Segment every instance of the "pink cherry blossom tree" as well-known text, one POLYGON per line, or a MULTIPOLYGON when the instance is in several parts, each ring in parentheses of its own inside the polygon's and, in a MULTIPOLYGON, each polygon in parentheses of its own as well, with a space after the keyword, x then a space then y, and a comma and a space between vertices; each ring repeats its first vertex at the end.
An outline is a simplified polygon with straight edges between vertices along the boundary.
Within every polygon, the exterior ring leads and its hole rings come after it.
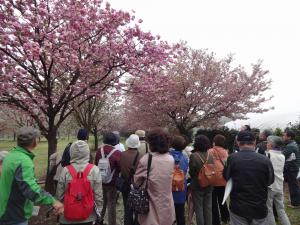
POLYGON ((145 76, 134 80, 126 105, 126 124, 138 128, 146 128, 156 126, 166 126, 177 129, 181 134, 190 136, 192 129, 201 126, 208 127, 217 125, 222 117, 227 117, 233 119, 241 119, 245 118, 247 113, 261 113, 269 110, 261 105, 271 98, 266 98, 262 95, 270 86, 271 80, 266 78, 267 71, 262 69, 261 62, 252 65, 252 71, 248 72, 241 66, 233 66, 233 58, 229 56, 225 58, 219 59, 213 53, 209 53, 205 50, 196 50, 188 48, 184 43, 179 51, 178 57, 166 72, 161 72, 160 75, 152 76, 145 76))
POLYGON ((107 92, 104 96, 96 98, 96 97, 92 98, 88 100, 80 107, 76 109, 73 113, 73 117, 76 122, 78 126, 83 127, 88 130, 89 133, 94 136, 94 149, 97 150, 98 148, 98 137, 99 133, 107 131, 111 131, 116 129, 120 123, 122 119, 120 113, 120 109, 118 99, 111 94, 107 92))
POLYGON ((141 21, 137 21, 132 14, 111 8, 109 4, 103 4, 101 0, 0 0, 0 102, 20 109, 28 114, 34 119, 41 131, 48 141, 48 156, 56 151, 57 139, 57 130, 63 122, 76 108, 81 106, 86 100, 99 95, 108 88, 118 84, 120 78, 127 73, 134 77, 150 72, 154 68, 159 67, 167 63, 171 49, 167 43, 147 32, 143 32, 138 25, 141 21))
MULTIPOLYGON (((137 22, 133 14, 111 8, 109 4, 105 4, 100 0, 0 0, 0 103, 19 108, 34 119, 41 131, 48 141, 48 157, 56 151, 57 143, 57 133, 58 129, 65 119, 69 117, 75 109, 79 107, 87 100, 99 95, 108 88, 118 84, 121 77, 128 73, 133 77, 149 73, 155 68, 159 67, 168 62, 171 49, 168 44, 149 32, 143 32, 139 26, 140 20, 137 22)), ((46 179, 46 187, 51 186, 49 179, 46 179)))

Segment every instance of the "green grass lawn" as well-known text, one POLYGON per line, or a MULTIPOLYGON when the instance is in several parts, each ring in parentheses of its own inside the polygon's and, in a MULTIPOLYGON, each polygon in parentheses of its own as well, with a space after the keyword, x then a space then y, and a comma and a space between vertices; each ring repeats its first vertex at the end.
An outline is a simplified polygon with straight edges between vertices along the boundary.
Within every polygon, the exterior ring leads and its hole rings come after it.
MULTIPOLYGON (((39 143, 37 147, 33 152, 36 156, 34 159, 35 169, 35 171, 37 178, 42 179, 45 177, 47 166, 47 155, 48 157, 47 150, 47 141, 43 138, 39 143)), ((0 140, 0 150, 4 150, 8 151, 12 148, 16 146, 16 142, 15 142, 11 140, 0 140)), ((58 141, 57 150, 61 152, 63 152, 68 143, 73 141, 77 139, 74 138, 69 140, 65 139, 61 139, 58 141)), ((89 140, 89 144, 92 149, 93 146, 93 140, 89 140)))
MULTIPOLYGON (((34 152, 36 156, 34 160, 36 176, 41 179, 43 179, 45 175, 47 166, 47 141, 43 139, 42 139, 38 146, 34 151, 34 152)), ((292 225, 300 225, 300 209, 294 209, 286 208, 286 211, 290 219, 292 225)), ((16 145, 14 141, 6 140, 0 140, 0 150, 6 150, 8 151, 16 145)), ((64 139, 60 139, 58 142, 58 151, 63 151, 66 145, 70 142, 75 140, 75 138, 70 140, 64 139)), ((122 203, 121 205, 119 201, 117 212, 118 210, 118 220, 119 218, 119 221, 123 214, 122 209, 122 203)), ((289 200, 289 196, 287 192, 286 193, 286 205, 288 204, 289 200)), ((92 149, 93 146, 93 141, 94 140, 90 139, 89 144, 92 149)), ((124 142, 124 139, 122 139, 122 142, 124 142)))

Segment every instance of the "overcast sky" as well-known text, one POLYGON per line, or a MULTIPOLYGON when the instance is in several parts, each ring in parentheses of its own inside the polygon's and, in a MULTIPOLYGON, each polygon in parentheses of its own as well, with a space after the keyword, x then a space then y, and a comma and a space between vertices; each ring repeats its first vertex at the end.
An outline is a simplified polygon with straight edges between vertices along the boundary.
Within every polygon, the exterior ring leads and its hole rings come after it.
POLYGON ((161 0, 109 0, 113 8, 128 10, 134 10, 138 18, 143 20, 142 26, 144 30, 150 31, 154 34, 159 34, 164 40, 173 43, 183 40, 187 41, 189 46, 196 48, 205 48, 216 53, 216 55, 222 57, 233 52, 237 63, 249 68, 251 64, 260 59, 264 60, 263 67, 271 72, 269 74, 273 81, 271 91, 266 95, 275 95, 268 105, 276 107, 271 113, 300 112, 300 15, 299 11, 300 7, 300 1, 294 0, 247 0, 161 0))

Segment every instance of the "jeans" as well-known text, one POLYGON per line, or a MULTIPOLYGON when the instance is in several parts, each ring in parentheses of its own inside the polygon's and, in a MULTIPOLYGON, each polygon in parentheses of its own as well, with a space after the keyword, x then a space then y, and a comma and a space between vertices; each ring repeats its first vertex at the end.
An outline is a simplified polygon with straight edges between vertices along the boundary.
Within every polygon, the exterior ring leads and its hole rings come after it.
POLYGON ((273 203, 277 211, 278 218, 282 225, 291 225, 288 217, 284 209, 284 198, 283 193, 279 192, 275 192, 270 189, 269 188, 268 194, 268 198, 267 202, 268 212, 267 221, 268 219, 268 225, 276 225, 275 219, 273 213, 273 203))
POLYGON ((138 215, 134 213, 134 211, 129 207, 127 205, 128 198, 129 192, 123 192, 122 194, 123 198, 124 210, 124 225, 138 225, 138 221, 137 217, 138 215))
POLYGON ((185 203, 177 203, 173 204, 175 205, 176 223, 178 225, 185 225, 185 203))
POLYGON ((298 171, 292 171, 287 169, 286 171, 285 169, 285 177, 287 181, 289 189, 290 194, 291 204, 293 206, 300 206, 300 189, 299 184, 297 180, 297 177, 298 171))
POLYGON ((104 219, 106 208, 108 209, 108 225, 116 225, 116 206, 117 190, 115 186, 109 186, 103 185, 103 207, 101 213, 101 218, 104 219))
POLYGON ((270 225, 267 222, 267 218, 259 219, 249 219, 242 217, 239 216, 231 212, 230 213, 230 225, 270 225))
POLYGON ((196 224, 199 225, 212 225, 212 188, 208 188, 204 190, 193 190, 192 193, 192 197, 194 206, 194 210, 196 215, 196 224))
POLYGON ((212 193, 212 224, 215 225, 219 225, 221 224, 220 219, 220 213, 222 222, 226 222, 225 223, 229 221, 229 212, 226 201, 224 205, 222 205, 222 203, 224 195, 225 187, 214 187, 214 189, 212 193))

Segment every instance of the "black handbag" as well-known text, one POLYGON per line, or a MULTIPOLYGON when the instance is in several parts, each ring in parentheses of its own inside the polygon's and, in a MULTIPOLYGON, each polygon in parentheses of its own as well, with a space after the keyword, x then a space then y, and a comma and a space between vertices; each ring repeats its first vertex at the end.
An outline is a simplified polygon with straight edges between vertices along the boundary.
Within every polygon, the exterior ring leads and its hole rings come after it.
POLYGON ((131 168, 130 167, 130 171, 129 175, 128 180, 124 179, 120 173, 120 175, 117 179, 116 182, 116 186, 117 190, 123 193, 129 193, 130 191, 130 186, 132 183, 132 179, 136 169, 138 156, 139 156, 139 152, 137 152, 131 168))
POLYGON ((143 187, 143 183, 137 187, 132 187, 128 196, 128 207, 130 207, 135 213, 140 214, 147 214, 149 211, 149 196, 147 191, 148 187, 148 182, 149 176, 152 160, 152 156, 153 155, 149 154, 147 169, 147 175, 145 187, 143 187))

